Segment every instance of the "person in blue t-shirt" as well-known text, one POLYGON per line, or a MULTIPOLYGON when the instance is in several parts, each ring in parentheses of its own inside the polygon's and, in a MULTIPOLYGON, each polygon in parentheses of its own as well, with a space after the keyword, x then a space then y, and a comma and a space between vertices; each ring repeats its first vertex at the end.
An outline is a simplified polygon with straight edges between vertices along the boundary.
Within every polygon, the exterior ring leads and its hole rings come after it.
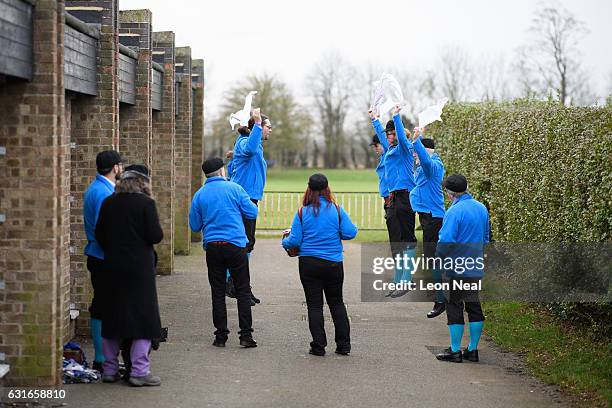
POLYGON ((436 256, 443 260, 444 265, 451 261, 452 267, 446 271, 450 278, 450 295, 446 305, 447 319, 451 346, 443 352, 436 356, 438 360, 453 362, 460 362, 464 359, 475 362, 479 360, 477 347, 482 331, 485 318, 480 304, 478 287, 484 275, 484 248, 490 237, 489 216, 487 208, 481 203, 476 200, 467 192, 468 184, 466 178, 460 174, 453 174, 443 181, 443 187, 452 203, 444 215, 443 224, 439 234, 439 239, 436 256), (470 341, 467 348, 461 353, 461 344, 464 328, 464 308, 467 313, 469 322, 470 341), (467 287, 455 288, 454 282, 468 285, 467 287))
MULTIPOLYGON (((444 164, 435 149, 435 143, 433 139, 421 137, 424 129, 415 128, 413 134, 414 156, 416 165, 415 176, 415 187, 410 194, 411 206, 418 214, 423 233, 423 255, 426 259, 435 257, 437 243, 445 212, 444 203, 444 194, 442 190, 442 183, 445 171, 444 164)), ((433 318, 443 313, 445 309, 445 304, 442 291, 437 291, 436 299, 432 310, 426 314, 428 318, 433 318)), ((433 270, 435 282, 440 282, 437 272, 433 270)))
POLYGON ((257 217, 258 209, 241 186, 225 178, 224 164, 222 158, 213 158, 205 161, 201 167, 206 177, 206 182, 194 195, 189 214, 189 225, 193 232, 201 231, 205 251, 209 282, 211 287, 213 323, 215 327, 213 346, 224 347, 229 333, 227 325, 227 313, 225 300, 226 272, 228 270, 234 282, 238 307, 240 345, 247 348, 258 346, 253 338, 249 266, 246 249, 248 240, 242 219, 253 220, 257 217))
POLYGON ((329 307, 335 329, 336 354, 348 355, 351 349, 350 336, 350 325, 343 299, 343 283, 344 277, 342 240, 349 240, 355 237, 358 230, 343 209, 337 205, 329 187, 327 178, 322 174, 314 174, 309 178, 308 187, 303 198, 302 207, 294 217, 290 230, 282 241, 282 246, 286 249, 298 248, 300 278, 304 291, 307 305, 309 326, 312 337, 310 354, 324 356, 327 343, 323 314, 323 293, 329 307))
MULTIPOLYGON (((259 108, 253 109, 253 111, 247 127, 242 127, 238 129, 239 136, 235 143, 233 148, 232 171, 231 177, 232 181, 243 187, 255 205, 262 199, 266 180, 267 163, 264 157, 263 146, 263 142, 269 139, 272 132, 272 126, 269 118, 262 114, 259 108)), ((248 239, 247 252, 249 254, 253 251, 255 243, 256 219, 248 219, 244 218, 243 222, 248 239)), ((260 303, 260 300, 254 296, 251 291, 251 296, 253 303, 260 303)))
POLYGON ((95 236, 95 230, 102 204, 105 199, 114 193, 115 183, 122 171, 123 161, 119 153, 113 150, 99 152, 96 158, 97 175, 95 179, 89 186, 85 192, 83 206, 84 227, 87 239, 87 244, 83 252, 87 257, 87 268, 90 274, 93 291, 93 296, 90 308, 90 329, 95 352, 92 368, 102 372, 104 360, 102 333, 102 321, 106 299, 103 282, 106 271, 104 253, 95 236))

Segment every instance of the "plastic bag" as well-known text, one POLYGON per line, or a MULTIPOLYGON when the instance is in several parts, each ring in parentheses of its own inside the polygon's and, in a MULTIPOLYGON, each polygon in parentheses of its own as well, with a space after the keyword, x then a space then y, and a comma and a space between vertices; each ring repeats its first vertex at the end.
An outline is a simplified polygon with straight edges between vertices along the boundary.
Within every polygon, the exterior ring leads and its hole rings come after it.
POLYGON ((383 73, 380 80, 374 82, 374 88, 372 94, 371 104, 379 115, 388 114, 394 106, 398 104, 403 104, 404 99, 400 84, 391 74, 383 73))
POLYGON ((434 105, 428 107, 418 115, 419 128, 423 128, 428 125, 436 121, 442 121, 441 116, 444 106, 448 102, 448 98, 443 98, 434 105))
POLYGON ((251 108, 253 96, 258 93, 256 91, 252 91, 245 97, 245 103, 243 109, 231 114, 229 120, 232 130, 234 130, 235 125, 239 124, 241 126, 247 126, 251 113, 251 108))

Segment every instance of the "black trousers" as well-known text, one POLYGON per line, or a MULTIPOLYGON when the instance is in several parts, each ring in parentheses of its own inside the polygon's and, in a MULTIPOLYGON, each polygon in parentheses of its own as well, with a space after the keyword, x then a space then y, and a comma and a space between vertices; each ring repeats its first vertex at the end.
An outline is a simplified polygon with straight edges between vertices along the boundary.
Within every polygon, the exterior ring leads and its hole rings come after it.
POLYGON ((435 217, 428 213, 419 212, 419 219, 423 234, 423 254, 425 258, 435 257, 436 249, 439 236, 439 232, 442 226, 443 218, 435 217))
MULTIPOLYGON (((248 241, 248 243, 246 248, 248 253, 252 252, 254 248, 255 243, 256 239, 255 240, 256 224, 256 219, 249 219, 243 218, 243 221, 248 241)), ((254 204, 258 205, 258 200, 254 199, 250 199, 254 204)))
POLYGON ((94 319, 102 320, 105 307, 105 275, 108 276, 106 269, 104 260, 91 256, 87 256, 87 268, 90 273, 91 282, 93 290, 93 298, 90 307, 89 306, 90 317, 94 319))
POLYGON ((407 248, 415 248, 417 240, 415 234, 415 212, 413 211, 410 203, 409 192, 405 191, 401 192, 395 192, 391 193, 391 198, 386 210, 386 221, 391 247, 392 255, 394 256, 400 253, 407 248))
POLYGON ((323 293, 329 307, 335 329, 335 340, 338 350, 350 352, 350 325, 346 309, 343 300, 343 286, 344 274, 342 262, 334 262, 314 257, 299 257, 299 269, 300 279, 303 286, 307 304, 309 327, 313 339, 310 345, 314 349, 323 350, 327 345, 326 333, 324 327, 323 304, 323 293))
POLYGON ((467 313, 469 322, 475 322, 484 321, 485 319, 479 299, 479 290, 473 290, 453 289, 453 281, 459 280, 465 283, 476 283, 481 280, 478 278, 463 278, 452 278, 450 281, 450 285, 449 298, 446 305, 447 321, 447 325, 456 324, 465 324, 464 319, 464 309, 467 313))
POLYGON ((208 243, 206 251, 206 261, 208 269, 208 276, 212 294, 212 303, 213 323, 216 329, 214 335, 226 338, 229 333, 227 325, 227 312, 225 300, 226 278, 226 273, 228 269, 236 289, 236 293, 240 331, 239 332, 241 338, 250 337, 252 332, 251 296, 248 260, 245 248, 241 248, 231 244, 208 243))

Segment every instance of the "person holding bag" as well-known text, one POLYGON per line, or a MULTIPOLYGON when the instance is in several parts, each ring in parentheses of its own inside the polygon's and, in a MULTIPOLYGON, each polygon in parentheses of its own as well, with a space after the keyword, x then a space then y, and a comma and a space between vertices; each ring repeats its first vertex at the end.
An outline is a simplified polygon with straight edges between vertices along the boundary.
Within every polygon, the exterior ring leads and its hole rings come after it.
POLYGON ((342 240, 349 240, 355 237, 358 230, 344 210, 337 205, 328 184, 327 178, 322 174, 314 174, 309 178, 308 187, 304 195, 302 207, 295 215, 290 231, 287 231, 281 245, 290 253, 296 253, 299 258, 299 272, 307 303, 309 327, 312 337, 311 347, 309 353, 318 356, 324 356, 327 343, 323 314, 323 293, 328 304, 335 328, 336 354, 347 355, 351 352, 350 337, 350 325, 343 299, 343 283, 344 277, 342 240))

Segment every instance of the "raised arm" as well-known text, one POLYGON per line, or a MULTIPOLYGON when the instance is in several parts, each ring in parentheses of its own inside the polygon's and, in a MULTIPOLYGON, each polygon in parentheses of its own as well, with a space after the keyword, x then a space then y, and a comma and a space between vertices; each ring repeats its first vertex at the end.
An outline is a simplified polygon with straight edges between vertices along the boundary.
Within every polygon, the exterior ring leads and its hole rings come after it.
POLYGON ((386 135, 385 131, 379 119, 379 116, 375 115, 372 108, 368 112, 375 132, 377 135, 385 152, 389 148, 389 144, 386 135))
POLYGON ((405 151, 403 152, 411 153, 413 147, 411 142, 408 138, 402 122, 400 114, 401 106, 397 105, 395 109, 395 114, 394 112, 393 120, 395 125, 395 129, 399 147, 405 151))
POLYGON ((342 240, 349 240, 353 239, 357 235, 358 229, 353 223, 351 219, 350 219, 348 215, 342 207, 340 207, 340 236, 342 240))
POLYGON ((299 217, 298 213, 296 213, 293 219, 291 227, 291 231, 288 237, 287 237, 282 240, 282 244, 283 248, 288 249, 293 248, 300 247, 302 243, 303 237, 302 223, 299 217))
POLYGON ((412 143, 418 157, 423 172, 427 178, 432 178, 435 174, 435 168, 439 163, 434 162, 424 146, 423 145, 421 139, 420 130, 417 128, 415 128, 415 139, 412 143))

